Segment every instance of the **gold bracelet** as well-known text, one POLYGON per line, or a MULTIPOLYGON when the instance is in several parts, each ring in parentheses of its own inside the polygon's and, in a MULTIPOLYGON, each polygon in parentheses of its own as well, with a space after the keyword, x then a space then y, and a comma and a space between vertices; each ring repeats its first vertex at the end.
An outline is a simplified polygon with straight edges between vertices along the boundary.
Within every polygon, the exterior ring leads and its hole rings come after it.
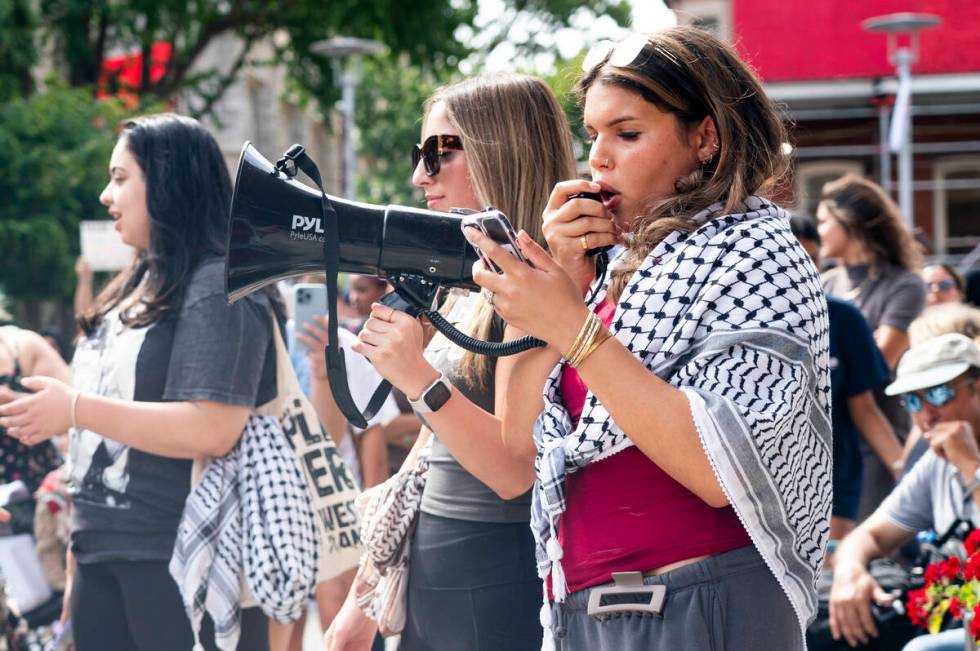
POLYGON ((612 333, 602 327, 592 338, 588 345, 573 362, 568 363, 573 368, 577 368, 583 364, 600 346, 612 337, 612 333))
POLYGON ((575 363, 575 367, 579 366, 590 353, 594 346, 597 338, 604 331, 604 327, 600 318, 596 315, 593 321, 593 326, 590 330, 586 338, 583 340, 581 348, 576 356, 575 363))
POLYGON ((564 356, 566 360, 571 359, 577 351, 578 351, 585 336, 591 326, 593 313, 590 312, 583 323, 576 337, 565 356, 564 356))
POLYGON ((590 337, 576 354, 575 356, 568 360, 568 365, 572 368, 578 368, 592 344, 593 338, 590 337))
POLYGON ((589 342, 597 329, 597 325, 601 326, 601 322, 594 312, 590 312, 582 326, 579 333, 565 357, 566 360, 570 362, 578 357, 588 341, 589 342))
POLYGON ((71 425, 73 429, 77 429, 77 406, 81 391, 76 390, 72 398, 71 411, 71 425))

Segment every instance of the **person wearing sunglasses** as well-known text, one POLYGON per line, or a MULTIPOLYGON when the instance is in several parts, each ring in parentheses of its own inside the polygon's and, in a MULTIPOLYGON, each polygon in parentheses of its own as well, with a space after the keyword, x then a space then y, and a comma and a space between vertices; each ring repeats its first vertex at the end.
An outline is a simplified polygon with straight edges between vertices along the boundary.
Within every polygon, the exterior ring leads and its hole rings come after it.
MULTIPOLYGON (((900 360, 895 381, 886 387, 887 395, 900 396, 930 448, 869 518, 843 540, 835 555, 835 569, 830 601, 830 624, 835 639, 843 638, 852 646, 866 642, 878 633, 871 612, 871 601, 886 605, 892 601, 869 574, 866 566, 872 559, 888 555, 920 531, 930 529, 943 533, 957 518, 977 522, 980 515, 980 438, 980 349, 973 340, 957 332, 930 339, 910 349, 900 360)), ((957 643, 947 647, 926 645, 942 641, 925 639, 913 642, 918 649, 963 648, 963 632, 959 631, 957 643)))
MULTIPOLYGON (((409 468, 430 437, 432 446, 419 517, 410 542, 406 624, 399 643, 400 651, 455 651, 459 649, 540 650, 542 635, 538 614, 542 596, 535 568, 534 543, 528 524, 535 455, 530 426, 517 437, 503 431, 498 414, 506 395, 506 381, 516 366, 541 360, 541 350, 495 359, 462 351, 438 333, 426 344, 427 334, 417 319, 375 303, 353 349, 367 356, 377 370, 410 399, 425 425, 405 463, 409 468)), ((442 89, 426 102, 421 142, 412 149, 413 181, 431 210, 498 208, 518 227, 543 242, 541 214, 554 183, 575 174, 570 128, 555 95, 540 78, 518 75, 494 75, 472 78, 442 89)), ((450 296, 441 309, 447 319, 472 336, 489 341, 511 340, 523 335, 494 314, 491 297, 472 291, 469 296, 450 296)), ((366 650, 375 627, 358 609, 352 593, 327 633, 327 651, 366 650)))
POLYGON ((823 562, 831 511, 831 441, 827 309, 814 265, 789 228, 789 214, 759 194, 787 168, 784 125, 758 79, 731 47, 702 29, 679 27, 609 45, 587 57, 580 85, 592 180, 565 180, 554 187, 543 219, 550 254, 523 232, 517 239, 531 266, 518 261, 477 233, 467 235, 503 270, 499 275, 477 262, 473 279, 494 295, 494 306, 507 323, 547 342, 550 365, 513 371, 504 410, 505 432, 533 432, 538 455, 531 519, 548 600, 541 613, 548 638, 564 651, 712 649, 804 649, 804 627, 816 612, 815 578, 823 562), (612 220, 626 248, 611 264, 608 282, 598 281, 590 248, 613 243, 601 226, 612 220), (575 196, 583 192, 599 193, 599 202, 575 196))
POLYGON ((965 299, 965 283, 962 275, 953 267, 947 264, 927 265, 922 271, 922 277, 927 287, 926 303, 928 307, 946 303, 962 303, 965 299))

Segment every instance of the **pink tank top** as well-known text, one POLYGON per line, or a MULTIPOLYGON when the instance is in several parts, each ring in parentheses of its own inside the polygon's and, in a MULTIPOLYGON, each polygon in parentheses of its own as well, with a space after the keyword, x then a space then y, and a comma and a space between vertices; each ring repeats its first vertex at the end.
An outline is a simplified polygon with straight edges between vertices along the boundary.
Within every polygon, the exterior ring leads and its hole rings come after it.
MULTIPOLYGON (((635 446, 566 476, 567 509, 561 516, 558 537, 564 552, 562 562, 569 593, 611 581, 612 572, 631 571, 648 571, 682 560, 699 556, 716 554, 750 545, 751 541, 731 506, 720 508, 711 507, 664 472, 635 446)), ((577 371, 565 366, 560 383, 562 399, 575 423, 581 415, 587 390, 577 371)), ((608 328, 614 315, 615 305, 605 302, 596 309, 596 313, 608 328)))

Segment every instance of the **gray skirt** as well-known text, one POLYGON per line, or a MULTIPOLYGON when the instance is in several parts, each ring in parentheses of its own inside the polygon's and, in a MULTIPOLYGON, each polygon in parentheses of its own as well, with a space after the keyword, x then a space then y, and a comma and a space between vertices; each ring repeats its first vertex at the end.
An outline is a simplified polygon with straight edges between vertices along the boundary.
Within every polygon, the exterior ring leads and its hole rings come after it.
POLYGON ((652 594, 609 594, 606 585, 571 593, 563 604, 552 604, 552 618, 557 650, 562 651, 689 651, 800 651, 804 649, 803 635, 789 600, 752 545, 729 552, 722 553, 663 574, 642 578, 642 586, 664 586, 652 594), (660 606, 658 615, 630 610, 633 604, 650 602, 651 598, 660 606), (597 590, 601 593, 593 598, 600 613, 589 614, 590 595, 597 590))

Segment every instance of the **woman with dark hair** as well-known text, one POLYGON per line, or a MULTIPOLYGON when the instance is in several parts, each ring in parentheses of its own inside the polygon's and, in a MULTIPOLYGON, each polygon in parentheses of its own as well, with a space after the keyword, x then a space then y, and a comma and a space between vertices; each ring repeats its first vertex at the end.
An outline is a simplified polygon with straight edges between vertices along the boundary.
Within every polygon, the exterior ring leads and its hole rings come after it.
MULTIPOLYGON (((270 295, 257 294, 229 306, 225 300, 222 256, 232 185, 221 153, 212 135, 193 119, 165 113, 125 122, 109 163, 109 182, 100 197, 123 240, 140 252, 131 267, 118 275, 96 299, 90 311, 81 318, 83 333, 73 360, 74 387, 50 378, 25 378, 22 383, 34 393, 2 407, 0 423, 25 444, 36 444, 70 427, 73 577, 70 581, 70 608, 77 651, 190 649, 195 642, 179 591, 168 569, 183 508, 190 489, 193 459, 227 454, 237 442, 252 408, 276 396, 276 384, 270 295)), ((267 649, 268 623, 258 607, 243 609, 239 649, 267 649)), ((214 649, 213 625, 207 617, 201 636, 205 649, 214 649)))
POLYGON ((926 303, 928 307, 946 303, 963 303, 966 298, 965 280, 962 274, 949 264, 935 264, 924 267, 922 271, 922 277, 927 289, 926 303))
MULTIPOLYGON (((873 332, 875 341, 890 370, 894 370, 900 357, 909 347, 908 327, 925 307, 926 289, 920 276, 921 258, 912 235, 903 223, 898 207, 878 185, 871 181, 854 175, 847 175, 825 185, 817 213, 822 243, 821 257, 838 259, 841 264, 822 275, 822 284, 827 293, 849 301, 858 307, 873 332)), ((894 474, 902 468, 887 468, 868 446, 861 442, 864 470, 858 519, 862 520, 873 512, 894 486, 894 474)), ((884 396, 883 387, 877 387, 874 398, 899 438, 904 442, 913 424, 898 398, 884 396)))
POLYGON ((503 271, 499 275, 477 262, 473 273, 507 323, 548 343, 546 370, 519 367, 512 370, 502 416, 506 434, 533 431, 537 452, 532 514, 538 564, 550 601, 541 615, 562 650, 804 649, 804 629, 817 611, 815 580, 823 560, 831 507, 831 450, 827 310, 814 266, 791 232, 788 213, 757 195, 786 168, 783 121, 756 77, 731 48, 703 30, 684 27, 629 39, 589 55, 580 85, 593 181, 571 180, 556 184, 543 217, 550 255, 523 232, 517 240, 532 265, 522 263, 479 233, 467 234, 503 271), (612 263, 609 282, 597 286, 590 248, 610 243, 609 219, 622 231, 627 250, 612 263), (601 203, 573 196, 585 191, 600 193, 601 203))
POLYGON ((862 311, 875 333, 875 338, 890 368, 894 368, 902 354, 908 349, 907 327, 923 309, 925 301, 925 287, 918 275, 922 262, 912 235, 902 222, 898 207, 878 185, 867 179, 849 174, 824 186, 817 213, 822 243, 821 257, 840 259, 841 265, 825 273, 822 279, 825 290, 855 303, 862 311))

